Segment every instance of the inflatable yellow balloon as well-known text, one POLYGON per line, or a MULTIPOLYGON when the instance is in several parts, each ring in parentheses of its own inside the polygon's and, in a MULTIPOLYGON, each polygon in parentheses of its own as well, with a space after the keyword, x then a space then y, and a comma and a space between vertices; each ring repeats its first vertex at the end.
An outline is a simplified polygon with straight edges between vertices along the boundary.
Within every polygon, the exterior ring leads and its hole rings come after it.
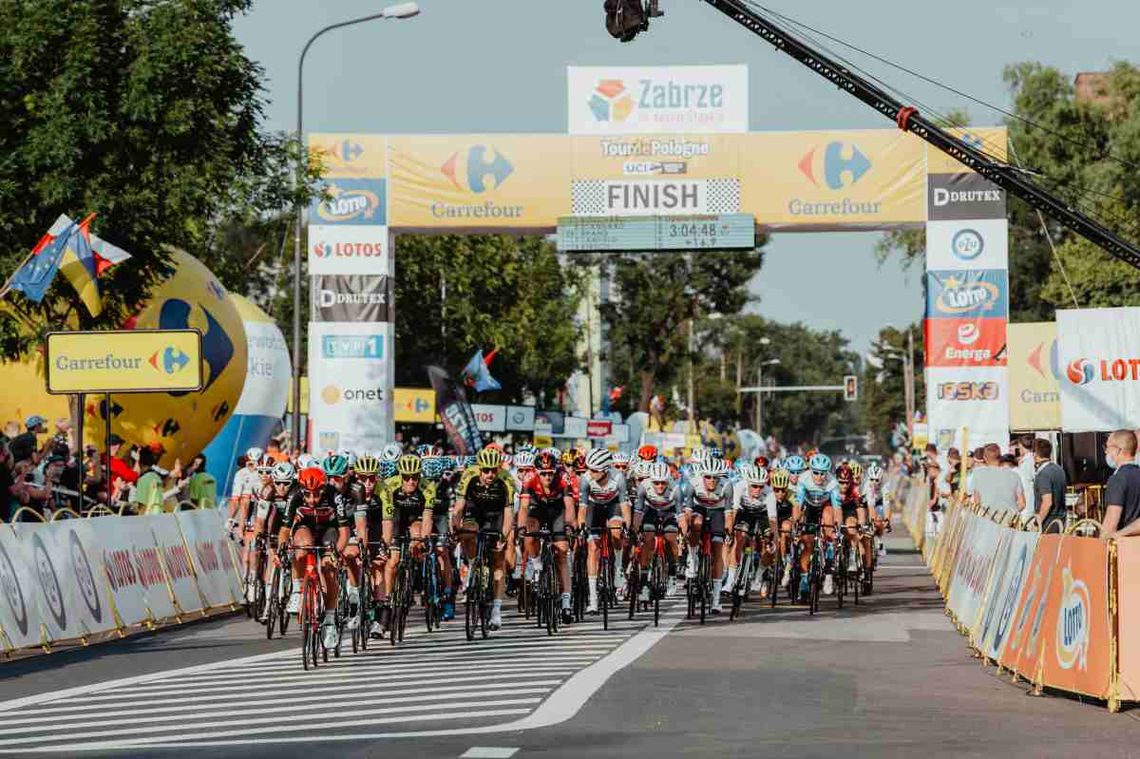
MULTIPOLYGON (((185 462, 202 450, 224 425, 237 405, 247 373, 247 342, 241 316, 231 297, 204 264, 183 251, 172 251, 173 274, 156 286, 142 311, 125 326, 140 329, 198 329, 202 334, 204 388, 199 392, 124 394, 111 396, 111 429, 128 443, 140 446, 159 444, 162 448, 161 466, 170 467, 177 458, 185 462)), ((0 386, 6 387, 0 406, 0 422, 23 419, 34 412, 50 418, 67 415, 67 397, 47 395, 39 354, 21 363, 0 363, 0 386)), ((103 396, 87 396, 85 411, 85 440, 101 447, 105 434, 103 396)))

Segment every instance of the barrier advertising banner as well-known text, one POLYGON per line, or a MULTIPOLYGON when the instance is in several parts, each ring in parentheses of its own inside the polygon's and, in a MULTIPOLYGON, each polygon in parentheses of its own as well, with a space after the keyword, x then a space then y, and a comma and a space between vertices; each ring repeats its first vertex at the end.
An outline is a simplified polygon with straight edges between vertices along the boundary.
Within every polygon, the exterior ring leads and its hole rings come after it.
POLYGON ((176 512, 177 522, 189 551, 198 588, 208 607, 223 607, 241 603, 241 584, 236 563, 236 556, 231 543, 225 535, 220 512, 204 510, 176 512))
POLYGON ((395 367, 391 353, 393 324, 389 322, 309 322, 309 415, 311 431, 310 449, 320 451, 350 449, 358 450, 379 449, 393 438, 394 432, 392 391, 395 367))
POLYGON ((123 519, 104 517, 99 519, 116 519, 114 530, 100 530, 103 569, 110 587, 114 604, 123 625, 133 625, 175 616, 177 612, 174 606, 157 545, 151 530, 148 516, 123 519))
POLYGON ((1118 635, 1118 657, 1120 697, 1132 701, 1140 700, 1140 637, 1133 632, 1140 629, 1140 540, 1129 538, 1116 541, 1117 559, 1117 579, 1118 609, 1117 630, 1130 633, 1118 635))
POLYGON ((1009 324, 1008 331, 1010 397, 1010 427, 1015 430, 1047 430, 1061 428, 1061 417, 1057 328, 1055 322, 1009 324))
POLYGON ((987 592, 1002 533, 1001 528, 993 521, 969 514, 969 523, 958 553, 947 606, 956 616, 960 624, 970 630, 975 626, 987 592))
POLYGON ((697 66, 626 67, 598 66, 567 68, 567 131, 571 134, 634 134, 680 132, 747 132, 749 122, 748 66, 744 65, 703 65, 697 66))
POLYGON ((1012 627, 999 657, 1000 664, 1032 681, 1036 681, 1040 670, 1043 639, 1042 633, 1048 592, 1056 569, 1059 549, 1059 536, 1045 536, 1039 538, 1013 617, 1012 627))
POLYGON ((1012 629, 1016 608, 1036 549, 1039 533, 1019 531, 1006 528, 1011 535, 1001 562, 1001 570, 994 575, 989 602, 978 641, 979 648, 991 659, 998 660, 1002 654, 1005 643, 1012 629))
POLYGON ((10 647, 19 648, 35 645, 41 641, 41 627, 43 623, 38 600, 38 584, 22 545, 15 532, 7 525, 0 525, 0 590, 2 594, 0 601, 0 627, 10 647))
POLYGON ((1067 432, 1104 431, 1135 427, 1140 418, 1140 332, 1140 308, 1099 308, 1095 309, 1059 309, 1056 313, 1059 355, 1062 428, 1067 432))

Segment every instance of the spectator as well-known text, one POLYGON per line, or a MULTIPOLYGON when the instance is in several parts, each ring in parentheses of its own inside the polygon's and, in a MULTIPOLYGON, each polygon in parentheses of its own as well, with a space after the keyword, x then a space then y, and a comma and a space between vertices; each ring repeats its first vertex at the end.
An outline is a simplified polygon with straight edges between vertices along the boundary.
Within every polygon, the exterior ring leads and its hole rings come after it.
POLYGON ((996 443, 984 445, 983 454, 984 465, 975 468, 971 483, 974 502, 980 507, 995 510, 1010 510, 1020 512, 1024 507, 1025 501, 1020 478, 1014 468, 1003 468, 1001 464, 1001 449, 996 443))
POLYGON ((1036 439, 1033 443, 1035 467, 1034 490, 1034 498, 1037 505, 1037 515, 1044 532, 1056 520, 1060 520, 1060 526, 1063 528, 1067 507, 1065 499, 1066 478, 1063 469, 1052 460, 1052 445, 1047 439, 1036 439))
POLYGON ((186 497, 196 508, 216 508, 217 496, 217 484, 215 478, 206 471, 206 458, 204 454, 198 454, 193 458, 187 471, 188 475, 186 497))
POLYGON ((111 489, 113 493, 125 485, 134 485, 139 478, 139 472, 117 455, 125 441, 118 434, 112 434, 110 438, 110 455, 111 489))
POLYGON ((157 457, 154 451, 148 447, 143 447, 138 452, 138 469, 139 475, 131 501, 132 509, 138 514, 157 514, 163 511, 164 490, 163 477, 157 470, 156 463, 157 457))
POLYGON ((47 432, 46 419, 39 415, 33 415, 25 421, 26 431, 11 440, 9 447, 14 462, 19 463, 29 460, 34 464, 38 464, 40 460, 50 447, 51 441, 46 441, 41 449, 37 442, 37 436, 47 432))
POLYGON ((11 456, 7 445, 0 445, 0 521, 7 522, 18 507, 14 491, 15 481, 13 477, 11 456))
POLYGON ((288 456, 282 451, 280 441, 274 438, 270 438, 266 445, 265 454, 273 459, 276 464, 288 460, 288 456))
POLYGON ((1104 520, 1101 527, 1101 538, 1119 538, 1140 534, 1140 466, 1136 464, 1137 436, 1132 430, 1117 430, 1110 435, 1105 446, 1106 461, 1115 471, 1106 484, 1104 497, 1106 508, 1104 520))
POLYGON ((1025 506, 1024 515, 1028 516, 1036 512, 1036 504, 1034 492, 1035 488, 1036 465, 1034 449, 1035 436, 1031 434, 1023 434, 1017 438, 1011 449, 1015 451, 1017 458, 1017 469, 1022 482, 1025 499, 1025 506))

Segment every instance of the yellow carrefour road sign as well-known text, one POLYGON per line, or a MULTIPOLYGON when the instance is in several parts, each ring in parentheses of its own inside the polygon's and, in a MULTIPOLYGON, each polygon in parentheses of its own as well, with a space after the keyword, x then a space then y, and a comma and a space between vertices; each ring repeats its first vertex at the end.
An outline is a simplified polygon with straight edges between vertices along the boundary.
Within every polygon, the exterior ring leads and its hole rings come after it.
POLYGON ((196 330, 126 330, 122 331, 56 332, 47 334, 45 367, 47 391, 54 394, 194 391, 203 387, 201 333, 196 330))
POLYGON ((415 388, 394 388, 393 402, 394 406, 394 417, 396 422, 423 423, 430 424, 434 423, 436 417, 435 390, 415 388))

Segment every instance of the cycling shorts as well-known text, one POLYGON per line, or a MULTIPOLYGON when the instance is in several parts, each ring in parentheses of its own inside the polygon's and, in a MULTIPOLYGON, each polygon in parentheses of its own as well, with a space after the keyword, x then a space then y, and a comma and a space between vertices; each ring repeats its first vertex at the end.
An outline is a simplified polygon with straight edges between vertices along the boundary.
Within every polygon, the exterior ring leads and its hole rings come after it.
POLYGON ((666 533, 679 533, 679 527, 676 513, 672 511, 661 511, 651 508, 647 508, 643 513, 643 518, 641 526, 641 530, 644 532, 654 533, 659 529, 666 533))
POLYGON ((712 537, 713 543, 723 543, 725 534, 725 511, 722 507, 710 510, 703 506, 696 505, 691 509, 694 514, 701 516, 712 537))
POLYGON ((539 529, 548 529, 551 533, 553 539, 565 539, 566 535, 565 528, 565 511, 563 502, 558 502, 551 504, 539 504, 531 502, 527 510, 527 519, 536 521, 539 529))
POLYGON ((293 530, 294 536, 301 528, 307 528, 315 544, 319 544, 327 547, 335 545, 338 539, 338 528, 335 523, 325 522, 318 522, 313 519, 302 519, 295 523, 293 530))
POLYGON ((477 529, 481 531, 488 531, 501 532, 503 521, 503 510, 491 511, 477 511, 473 509, 468 509, 465 514, 463 520, 463 528, 467 530, 477 529))
POLYGON ((591 535, 598 535, 605 529, 609 521, 622 518, 619 499, 615 499, 608 504, 603 505, 593 504, 589 505, 587 509, 587 525, 590 530, 591 535))
POLYGON ((853 502, 846 502, 841 505, 842 515, 844 520, 851 518, 857 518, 857 512, 860 507, 860 504, 853 502))
POLYGON ((758 536, 766 535, 770 530, 770 525, 766 511, 760 511, 750 512, 746 510, 737 510, 734 525, 734 530, 739 532, 748 531, 750 534, 758 536))

